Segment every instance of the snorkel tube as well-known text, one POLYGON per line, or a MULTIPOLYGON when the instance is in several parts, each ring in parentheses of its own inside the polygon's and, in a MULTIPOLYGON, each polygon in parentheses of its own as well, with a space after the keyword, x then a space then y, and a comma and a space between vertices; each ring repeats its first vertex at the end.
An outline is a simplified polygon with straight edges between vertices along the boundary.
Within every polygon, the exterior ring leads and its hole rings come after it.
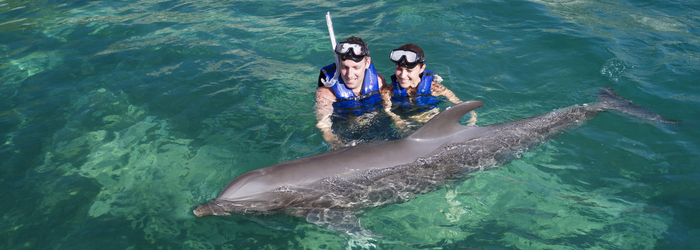
MULTIPOLYGON (((326 16, 326 20, 330 37, 331 42, 336 65, 336 68, 340 66, 338 59, 338 55, 335 53, 336 41, 333 28, 330 12, 327 12, 326 16)), ((335 85, 338 81, 338 74, 339 70, 337 68, 333 76, 330 80, 322 79, 321 78, 321 82, 327 87, 331 87, 335 85)))

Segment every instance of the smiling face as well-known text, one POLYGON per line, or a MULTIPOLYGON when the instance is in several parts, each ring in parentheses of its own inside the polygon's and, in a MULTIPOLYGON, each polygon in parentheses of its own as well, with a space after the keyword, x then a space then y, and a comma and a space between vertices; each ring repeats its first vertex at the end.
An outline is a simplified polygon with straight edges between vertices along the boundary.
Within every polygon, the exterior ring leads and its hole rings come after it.
POLYGON ((352 90, 357 96, 361 92, 362 86, 364 80, 365 72, 370 65, 370 57, 366 56, 360 62, 356 62, 350 59, 342 61, 340 64, 340 73, 343 80, 347 88, 352 90))
POLYGON ((409 87, 416 88, 421 80, 420 75, 424 70, 426 66, 425 64, 420 64, 411 69, 412 68, 397 65, 395 67, 395 72, 396 78, 402 88, 411 88, 409 87))

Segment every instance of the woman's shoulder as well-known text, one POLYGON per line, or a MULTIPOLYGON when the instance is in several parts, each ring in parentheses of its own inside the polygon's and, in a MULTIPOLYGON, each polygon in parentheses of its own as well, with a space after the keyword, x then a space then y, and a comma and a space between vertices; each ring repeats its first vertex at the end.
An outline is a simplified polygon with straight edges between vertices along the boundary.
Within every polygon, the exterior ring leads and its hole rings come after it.
POLYGON ((439 84, 443 81, 442 77, 437 74, 434 73, 432 74, 433 78, 433 82, 435 85, 435 83, 439 84))
POLYGON ((440 92, 448 89, 445 86, 438 82, 433 81, 433 83, 431 87, 431 90, 434 92, 440 92))

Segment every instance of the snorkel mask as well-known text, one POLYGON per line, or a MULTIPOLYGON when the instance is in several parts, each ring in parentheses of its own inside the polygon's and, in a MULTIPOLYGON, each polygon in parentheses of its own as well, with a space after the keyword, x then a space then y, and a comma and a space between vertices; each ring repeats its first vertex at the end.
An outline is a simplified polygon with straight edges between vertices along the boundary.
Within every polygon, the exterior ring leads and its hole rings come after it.
POLYGON ((412 69, 420 63, 425 63, 426 59, 422 57, 416 52, 409 50, 400 49, 396 49, 391 52, 390 56, 390 60, 395 63, 399 66, 408 68, 412 69))
POLYGON ((369 50, 365 46, 358 44, 352 43, 342 42, 337 44, 335 48, 335 52, 339 57, 340 61, 344 61, 350 59, 355 62, 359 62, 363 60, 365 56, 369 55, 369 50))

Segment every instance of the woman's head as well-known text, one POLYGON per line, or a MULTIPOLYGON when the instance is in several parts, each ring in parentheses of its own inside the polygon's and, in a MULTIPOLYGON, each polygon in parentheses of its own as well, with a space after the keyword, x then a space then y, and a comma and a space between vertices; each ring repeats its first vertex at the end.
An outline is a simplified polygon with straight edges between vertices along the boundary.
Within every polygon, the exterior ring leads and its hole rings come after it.
POLYGON ((409 43, 402 46, 397 49, 393 50, 390 55, 390 60, 396 64, 400 66, 408 67, 409 68, 413 68, 418 65, 422 65, 426 60, 425 56, 422 49, 416 44, 409 43))
POLYGON ((396 64, 395 71, 396 78, 402 88, 417 87, 421 80, 420 75, 425 70, 425 66, 424 62, 426 61, 423 50, 416 44, 409 43, 402 46, 397 49, 393 50, 390 56, 390 60, 396 64))
POLYGON ((425 56, 423 51, 418 45, 411 43, 403 45, 397 49, 403 50, 407 50, 416 52, 421 57, 425 60, 425 56))

